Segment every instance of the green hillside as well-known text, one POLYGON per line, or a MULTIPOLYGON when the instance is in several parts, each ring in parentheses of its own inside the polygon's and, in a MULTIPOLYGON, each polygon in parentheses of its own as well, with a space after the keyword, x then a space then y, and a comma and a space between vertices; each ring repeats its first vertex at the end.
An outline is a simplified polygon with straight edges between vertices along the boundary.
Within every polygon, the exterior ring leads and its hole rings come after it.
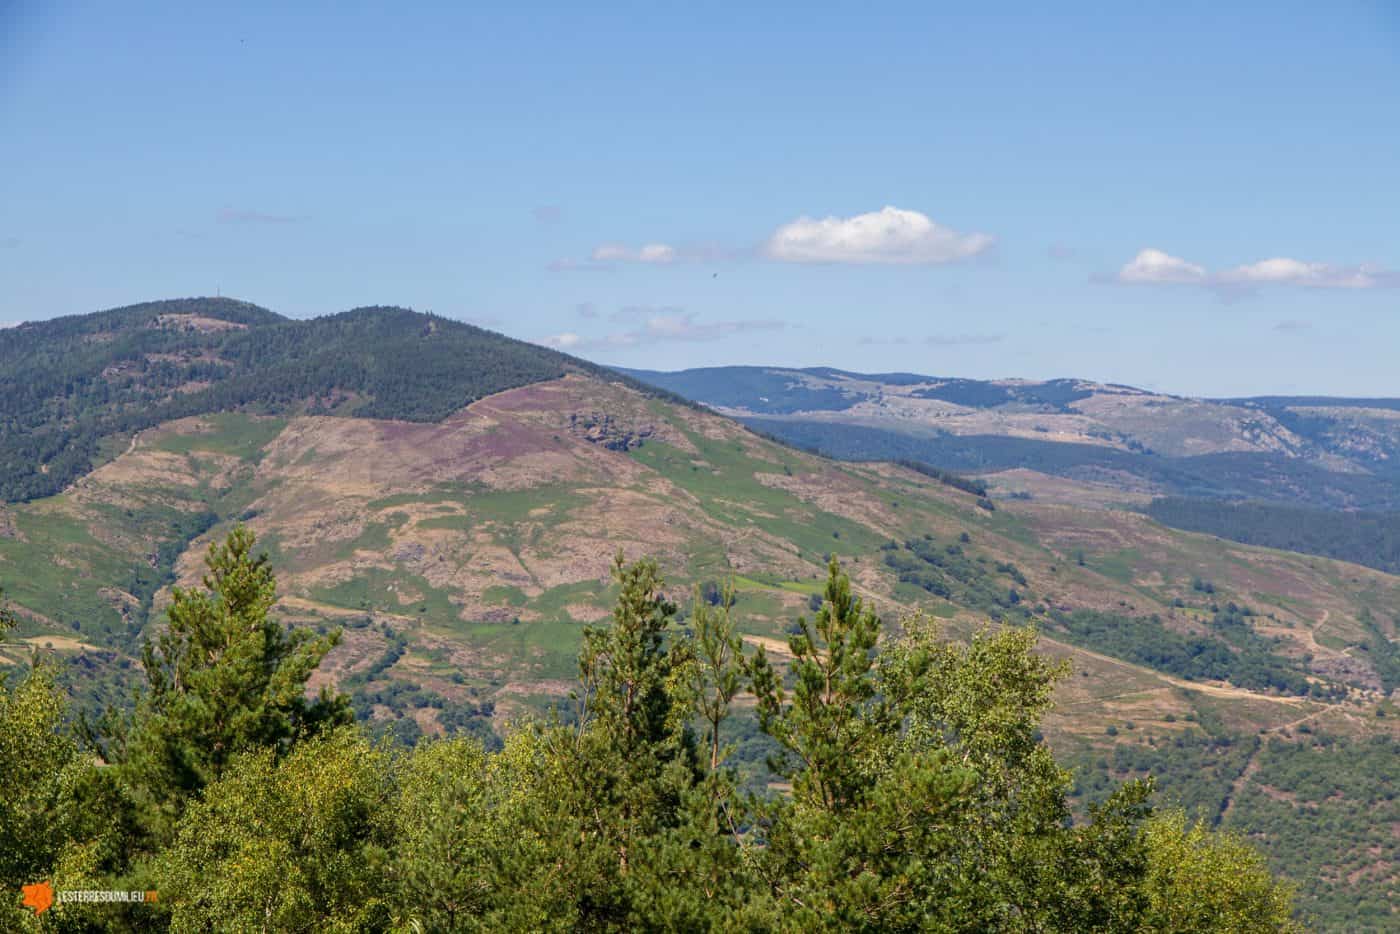
MULTIPOLYGON (((1079 767, 1077 807, 1098 799, 1110 778, 1157 774, 1164 796, 1205 821, 1251 834, 1275 867, 1303 885, 1303 909, 1336 924, 1377 925, 1396 898, 1398 843, 1381 832, 1400 820, 1396 799, 1377 768, 1400 736, 1388 653, 1397 642, 1400 577, 1338 561, 1255 547, 1165 527, 1136 512, 1019 499, 987 500, 977 485, 891 463, 839 463, 768 440, 737 424, 560 356, 432 317, 392 310, 354 312, 315 322, 276 322, 251 311, 247 330, 181 332, 184 340, 217 342, 315 326, 334 348, 250 352, 244 375, 156 403, 177 406, 199 393, 227 407, 154 423, 102 448, 101 464, 54 493, 0 508, 0 580, 21 619, 15 638, 0 653, 15 660, 44 645, 65 661, 64 680, 83 709, 121 702, 139 673, 140 645, 161 627, 172 584, 198 584, 204 549, 241 522, 256 532, 278 578, 277 618, 344 637, 311 680, 348 691, 355 715, 371 730, 410 744, 425 735, 509 736, 519 719, 558 706, 573 688, 584 627, 607 620, 617 593, 609 575, 614 552, 657 558, 685 626, 695 587, 710 596, 732 581, 740 634, 782 664, 797 616, 812 614, 831 554, 840 555, 857 589, 897 632, 903 614, 921 611, 958 639, 988 625, 1038 628, 1043 650, 1073 664, 1043 728, 1057 755, 1079 767), (423 347, 442 348, 439 368, 385 363, 423 347), (307 396, 295 360, 317 360, 318 391, 307 396), (516 361, 481 374, 471 360, 516 361), (265 362, 269 389, 254 394, 265 362), (489 393, 490 379, 520 383, 489 393), (1322 761, 1338 781, 1318 782, 1322 761)), ((771 746, 741 710, 736 761, 760 788, 771 746)), ((150 327, 120 338, 139 345, 150 327)), ((126 392, 155 392, 137 380, 126 392)))
POLYGON ((377 418, 435 422, 485 395, 574 372, 605 373, 591 364, 459 322, 397 308, 369 307, 309 320, 292 320, 237 299, 196 298, 146 303, 98 313, 24 324, 0 332, 0 500, 19 501, 56 493, 81 476, 130 433, 173 418, 238 409, 278 414, 302 411, 348 413, 377 418))

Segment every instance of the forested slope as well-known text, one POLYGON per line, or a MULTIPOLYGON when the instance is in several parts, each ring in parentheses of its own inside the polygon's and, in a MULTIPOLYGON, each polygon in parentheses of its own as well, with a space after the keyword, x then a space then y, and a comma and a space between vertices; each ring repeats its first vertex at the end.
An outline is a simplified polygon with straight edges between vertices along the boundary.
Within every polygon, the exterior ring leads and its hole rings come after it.
POLYGON ((25 324, 0 332, 0 500, 19 501, 55 493, 95 466, 105 440, 117 444, 132 432, 173 418, 246 408, 270 415, 299 411, 353 413, 359 416, 435 422, 473 401, 499 391, 562 376, 565 372, 609 373, 586 362, 453 320, 390 307, 367 307, 311 320, 293 320, 237 300, 200 298, 145 303, 109 311, 25 324))

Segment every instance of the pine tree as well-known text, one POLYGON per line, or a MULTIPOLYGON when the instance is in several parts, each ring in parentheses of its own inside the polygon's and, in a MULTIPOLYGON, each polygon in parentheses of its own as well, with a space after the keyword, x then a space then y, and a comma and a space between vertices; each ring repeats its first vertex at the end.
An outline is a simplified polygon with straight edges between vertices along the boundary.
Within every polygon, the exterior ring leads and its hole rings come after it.
POLYGON ((306 681, 328 651, 339 642, 339 630, 320 637, 305 629, 285 629, 268 615, 275 600, 275 581, 265 555, 254 556, 255 535, 240 524, 223 542, 210 544, 202 589, 174 589, 166 630, 144 648, 143 663, 149 687, 138 704, 128 735, 117 735, 106 749, 123 767, 127 779, 141 797, 168 818, 177 816, 190 796, 221 776, 233 757, 247 750, 269 749, 279 752, 322 729, 352 720, 346 699, 323 690, 314 701, 306 698, 306 681))
POLYGON ((745 661, 742 651, 742 641, 731 611, 734 605, 734 585, 730 582, 717 590, 714 599, 697 588, 693 603, 693 636, 695 663, 692 667, 693 689, 701 717, 705 723, 710 773, 718 770, 723 759, 723 751, 720 739, 721 724, 728 717, 731 704, 744 685, 745 661))
POLYGON ((880 715, 881 708, 873 703, 876 687, 872 669, 881 621, 853 591, 835 556, 830 559, 824 602, 812 620, 799 616, 799 631, 788 639, 792 658, 789 669, 793 683, 790 703, 781 677, 760 648, 753 662, 753 685, 760 724, 788 753, 787 759, 773 762, 776 772, 793 780, 793 795, 798 802, 834 811, 852 805, 859 791, 859 772, 888 726, 880 715))

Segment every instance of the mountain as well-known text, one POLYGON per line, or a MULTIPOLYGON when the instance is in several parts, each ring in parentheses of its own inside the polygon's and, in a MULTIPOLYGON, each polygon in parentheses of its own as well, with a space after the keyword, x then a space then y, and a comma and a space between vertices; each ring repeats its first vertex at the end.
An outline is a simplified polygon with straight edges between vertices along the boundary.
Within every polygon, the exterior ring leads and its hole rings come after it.
POLYGON ((146 303, 98 313, 23 324, 0 332, 0 498, 17 501, 58 492, 110 453, 111 440, 173 418, 239 409, 277 415, 305 411, 435 423, 474 400, 496 392, 572 373, 588 373, 608 380, 608 373, 591 364, 455 321, 396 308, 367 307, 311 320, 291 320, 244 301, 201 298, 146 303))
MULTIPOLYGON (((1397 900, 1400 814, 1392 762, 1400 747, 1400 714, 1395 708, 1400 577, 1345 562, 1240 544, 1168 527, 1112 504, 1123 490, 1045 474, 1032 498, 988 498, 966 479, 899 464, 838 462, 770 440, 735 421, 591 364, 456 323, 399 309, 369 309, 298 322, 241 303, 202 299, 149 305, 33 326, 0 354, 9 387, 45 353, 73 373, 5 410, 49 439, 68 433, 91 448, 87 461, 59 452, 27 473, 15 454, 8 472, 21 491, 0 508, 0 581, 23 620, 22 640, 62 655, 79 705, 121 700, 174 584, 198 581, 203 551, 240 520, 256 531, 278 574, 281 618, 324 630, 342 626, 346 635, 316 678, 351 692, 358 715, 401 739, 465 729, 487 737, 507 731, 513 718, 567 701, 583 626, 607 620, 612 593, 607 571, 613 553, 657 556, 683 605, 691 589, 733 580, 746 641, 783 657, 787 629, 817 594, 829 554, 838 553, 861 592, 893 623, 906 611, 933 614, 956 636, 991 623, 1038 626, 1044 650, 1073 662, 1046 733, 1059 754, 1078 763, 1080 802, 1095 800, 1106 778, 1156 773, 1167 797, 1204 819, 1250 833, 1278 868, 1304 884, 1308 911, 1340 924, 1377 926, 1397 900), (38 496, 32 481, 70 471, 58 493, 38 496)), ((742 738, 738 759, 757 777, 767 749, 754 729, 742 738)), ((0 446, 19 452, 28 436, 7 425, 0 446)), ((27 645, 0 648, 16 659, 27 645)))
MULTIPOLYGON (((629 375, 708 406, 791 443, 846 459, 910 459, 952 470, 987 473, 1015 470, 1084 481, 1121 494, 1242 499, 1333 508, 1400 509, 1400 400, 1277 396, 1237 399, 1196 399, 1077 379, 980 381, 902 373, 862 374, 828 368, 720 367, 673 372, 623 370, 629 375)), ((1012 488, 1034 489, 1036 477, 1005 478, 1012 488)))

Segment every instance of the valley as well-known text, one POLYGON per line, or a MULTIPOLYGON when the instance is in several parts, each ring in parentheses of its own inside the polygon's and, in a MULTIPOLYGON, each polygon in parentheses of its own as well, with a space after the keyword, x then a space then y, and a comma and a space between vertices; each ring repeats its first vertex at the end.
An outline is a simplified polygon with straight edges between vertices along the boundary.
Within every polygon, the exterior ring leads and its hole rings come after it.
MULTIPOLYGON (((682 401, 688 387, 674 380, 661 391, 554 353, 508 341, 516 367, 494 382, 458 385, 448 351, 431 387, 396 385, 373 365, 310 387, 232 405, 212 393, 192 412, 191 393, 128 382, 129 402, 173 415, 147 424, 101 402, 49 427, 133 425, 93 438, 94 462, 55 493, 13 499, 0 508, 0 580, 22 626, 2 654, 18 662, 36 645, 60 658, 79 708, 123 703, 139 669, 142 641, 158 630, 173 588, 198 584, 205 550, 240 522, 255 532, 277 575, 279 619, 345 635, 311 681, 347 691, 361 720, 401 742, 466 731, 495 742, 522 719, 567 706, 584 626, 606 622, 615 594, 608 572, 614 555, 657 558, 685 622, 693 590, 733 583, 742 634, 780 659, 793 619, 810 612, 832 554, 889 623, 926 613, 959 638, 988 626, 1036 626, 1044 652, 1072 663, 1045 728, 1052 749, 1076 766, 1081 804, 1095 799, 1106 779, 1156 774, 1163 798, 1206 820, 1246 832, 1302 888, 1304 909, 1340 921, 1375 919, 1400 886, 1400 810, 1392 784, 1400 727, 1388 654, 1399 640, 1400 578, 1370 567, 1167 527, 1136 510, 1162 486, 1144 469, 1126 479, 1106 469, 990 468, 969 483, 875 458, 839 461, 777 442, 722 414, 682 401)), ((1161 421, 1196 426, 1154 435, 1139 391, 1110 387, 1092 392, 1079 385, 1003 388, 1016 404, 1093 409, 984 416, 953 411, 986 388, 955 386, 960 401, 905 393, 861 425, 946 411, 942 438, 973 439, 987 431, 1145 458, 1134 443, 1178 457, 1278 455, 1378 490, 1376 475, 1333 470, 1336 453, 1311 436, 1231 404, 1173 403, 1161 421)), ((96 331, 149 365, 156 351, 206 368, 261 328, 290 326, 204 304, 189 330, 170 331, 172 308, 145 306, 96 331)), ((353 359, 363 332, 404 343, 476 339, 441 320, 396 311, 354 318, 367 332, 321 325, 320 359, 353 359)), ((733 414, 793 408, 788 424, 827 426, 843 375, 733 414)), ((133 370, 102 357, 95 380, 125 380, 133 370)), ((1378 415, 1362 453, 1389 451, 1378 415)), ((764 750, 747 742, 741 752, 755 770, 764 750)))

